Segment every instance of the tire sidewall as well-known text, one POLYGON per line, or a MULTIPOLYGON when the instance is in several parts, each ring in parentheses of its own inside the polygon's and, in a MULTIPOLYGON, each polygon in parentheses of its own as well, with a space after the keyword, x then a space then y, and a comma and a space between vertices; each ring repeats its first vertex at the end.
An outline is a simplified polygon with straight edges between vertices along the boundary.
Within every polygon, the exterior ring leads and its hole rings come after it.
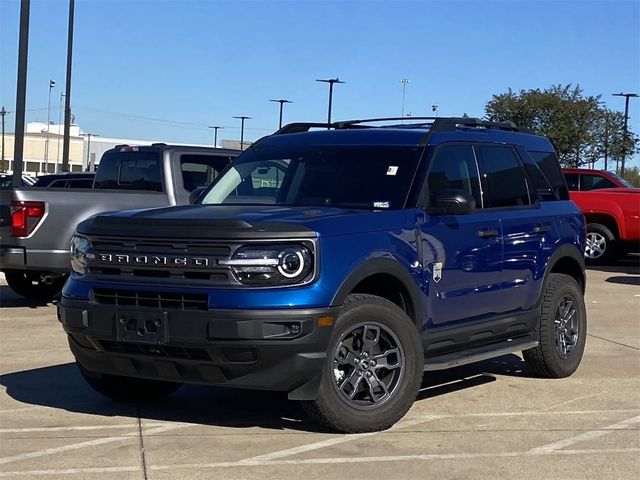
POLYGON ((585 257, 586 262, 592 265, 596 265, 603 264, 615 257, 616 241, 614 234, 609 228, 604 225, 596 223, 588 223, 586 229, 587 235, 590 233, 596 233, 602 235, 606 241, 604 254, 596 258, 585 257))
MULTIPOLYGON (((369 425, 371 430, 380 430, 375 425, 390 426, 403 416, 414 401, 422 379, 423 363, 422 346, 415 326, 407 316, 398 307, 385 301, 373 303, 359 302, 346 308, 338 317, 327 353, 327 361, 322 373, 322 379, 319 392, 319 399, 344 425, 369 425), (365 410, 357 409, 346 404, 334 387, 333 354, 342 335, 358 324, 375 322, 383 325, 395 334, 401 345, 405 356, 404 374, 391 398, 377 408, 365 410)), ((361 431, 370 430, 366 428, 357 428, 361 431)))
POLYGON ((550 361, 555 372, 561 377, 565 377, 570 375, 577 370, 583 356, 586 344, 587 322, 586 308, 582 292, 576 281, 570 276, 557 274, 550 278, 550 282, 556 283, 553 293, 547 305, 543 305, 543 310, 541 322, 545 322, 547 328, 543 330, 545 333, 544 338, 540 338, 540 342, 546 342, 551 353, 550 361), (555 327, 555 318, 558 306, 560 302, 565 296, 569 296, 574 303, 578 320, 578 341, 576 347, 568 358, 562 358, 556 348, 555 327))

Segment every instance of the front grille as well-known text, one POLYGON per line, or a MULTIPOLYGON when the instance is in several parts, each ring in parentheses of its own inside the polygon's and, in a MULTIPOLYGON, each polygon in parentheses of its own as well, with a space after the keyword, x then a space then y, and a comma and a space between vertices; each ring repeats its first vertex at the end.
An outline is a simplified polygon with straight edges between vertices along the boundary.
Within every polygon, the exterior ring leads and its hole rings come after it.
POLYGON ((210 361, 211 358, 205 348, 171 345, 160 345, 130 342, 122 342, 107 340, 100 340, 99 344, 106 352, 143 355, 171 358, 210 361))
POLYGON ((205 294, 191 294, 160 292, 116 289, 97 288, 93 290, 93 298, 95 302, 99 304, 132 307, 146 307, 164 309, 195 310, 208 310, 208 296, 205 294))

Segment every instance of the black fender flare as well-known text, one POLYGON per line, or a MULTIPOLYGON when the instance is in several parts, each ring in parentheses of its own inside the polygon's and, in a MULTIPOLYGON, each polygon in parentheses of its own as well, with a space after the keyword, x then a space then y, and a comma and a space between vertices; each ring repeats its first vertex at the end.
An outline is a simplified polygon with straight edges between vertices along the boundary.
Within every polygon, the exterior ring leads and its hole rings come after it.
POLYGON ((391 275, 403 285, 409 295, 409 299, 411 303, 410 308, 417 326, 421 328, 423 321, 425 312, 423 298, 424 295, 420 287, 407 269, 397 261, 390 258, 377 258, 366 261, 353 270, 349 275, 342 283, 333 297, 331 302, 331 306, 341 306, 346 298, 360 282, 369 277, 376 274, 384 274, 391 275))
POLYGON ((557 248, 551 256, 550 256, 545 269, 541 291, 539 295, 541 300, 547 280, 548 276, 559 261, 565 258, 570 258, 577 263, 581 272, 583 293, 586 289, 586 283, 585 264, 584 253, 579 250, 574 244, 564 244, 557 248))

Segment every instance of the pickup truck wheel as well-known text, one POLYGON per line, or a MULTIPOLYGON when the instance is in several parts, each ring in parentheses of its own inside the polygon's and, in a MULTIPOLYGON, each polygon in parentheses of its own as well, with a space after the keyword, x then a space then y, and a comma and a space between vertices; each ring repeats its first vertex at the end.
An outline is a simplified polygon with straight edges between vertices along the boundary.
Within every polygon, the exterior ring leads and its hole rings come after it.
POLYGON ((337 319, 327 356, 327 362, 322 374, 318 397, 315 401, 303 402, 303 407, 312 418, 334 430, 349 433, 360 433, 387 429, 404 416, 414 402, 422 380, 424 363, 422 345, 416 327, 404 311, 390 301, 373 295, 353 294, 345 300, 342 312, 337 319))
POLYGON ((548 278, 543 295, 540 320, 536 330, 539 341, 538 347, 524 351, 523 356, 526 363, 539 376, 551 378, 562 378, 571 375, 578 367, 582 358, 586 341, 587 321, 586 310, 582 290, 574 278, 568 275, 551 273, 548 278))
POLYGON ((83 377, 92 388, 101 394, 116 401, 127 402, 138 402, 159 400, 173 393, 181 387, 181 383, 136 378, 95 373, 85 370, 82 366, 78 364, 79 369, 83 377))
POLYGON ((614 235, 611 230, 602 224, 594 223, 588 223, 587 228, 585 251, 585 259, 587 263, 594 265, 600 265, 612 260, 616 255, 616 240, 614 235))
POLYGON ((8 270, 3 273, 5 273, 5 278, 10 288, 17 294, 26 298, 40 300, 49 299, 61 292, 68 275, 54 276, 48 275, 47 272, 12 270, 8 270))

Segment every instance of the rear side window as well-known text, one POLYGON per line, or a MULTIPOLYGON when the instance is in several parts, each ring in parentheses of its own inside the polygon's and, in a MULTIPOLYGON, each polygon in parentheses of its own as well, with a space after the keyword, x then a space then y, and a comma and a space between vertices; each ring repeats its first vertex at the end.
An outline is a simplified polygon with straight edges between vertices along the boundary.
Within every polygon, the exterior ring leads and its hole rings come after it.
POLYGON ((581 191, 587 191, 606 188, 617 188, 617 185, 608 179, 604 177, 599 175, 587 174, 581 174, 581 191))
POLYGON ((230 157, 226 157, 206 155, 182 155, 180 162, 184 189, 191 192, 197 188, 208 186, 221 172, 231 160, 230 157))
MULTIPOLYGON (((557 158, 554 152, 543 152, 529 151, 529 153, 540 169, 546 176, 554 190, 559 200, 565 200, 569 199, 568 189, 557 158)), ((576 191, 577 189, 577 181, 576 183, 576 191)))
POLYGON ((578 181, 579 177, 578 174, 574 173, 565 173, 564 175, 569 191, 578 191, 579 189, 579 185, 578 181))
POLYGON ((152 152, 135 151, 131 152, 108 152, 103 155, 95 179, 94 188, 101 189, 115 189, 138 190, 162 192, 163 188, 161 166, 161 158, 159 152, 152 152))
POLYGON ((524 169, 512 148, 508 147, 478 146, 477 148, 484 188, 484 208, 496 208, 526 206, 530 204, 529 190, 524 169))
POLYGON ((480 191, 480 187, 475 159, 471 145, 449 145, 440 148, 436 153, 431 165, 427 180, 427 184, 429 199, 429 205, 435 205, 436 196, 439 191, 444 190, 462 190, 475 198, 477 208, 481 208, 482 204, 480 191))

